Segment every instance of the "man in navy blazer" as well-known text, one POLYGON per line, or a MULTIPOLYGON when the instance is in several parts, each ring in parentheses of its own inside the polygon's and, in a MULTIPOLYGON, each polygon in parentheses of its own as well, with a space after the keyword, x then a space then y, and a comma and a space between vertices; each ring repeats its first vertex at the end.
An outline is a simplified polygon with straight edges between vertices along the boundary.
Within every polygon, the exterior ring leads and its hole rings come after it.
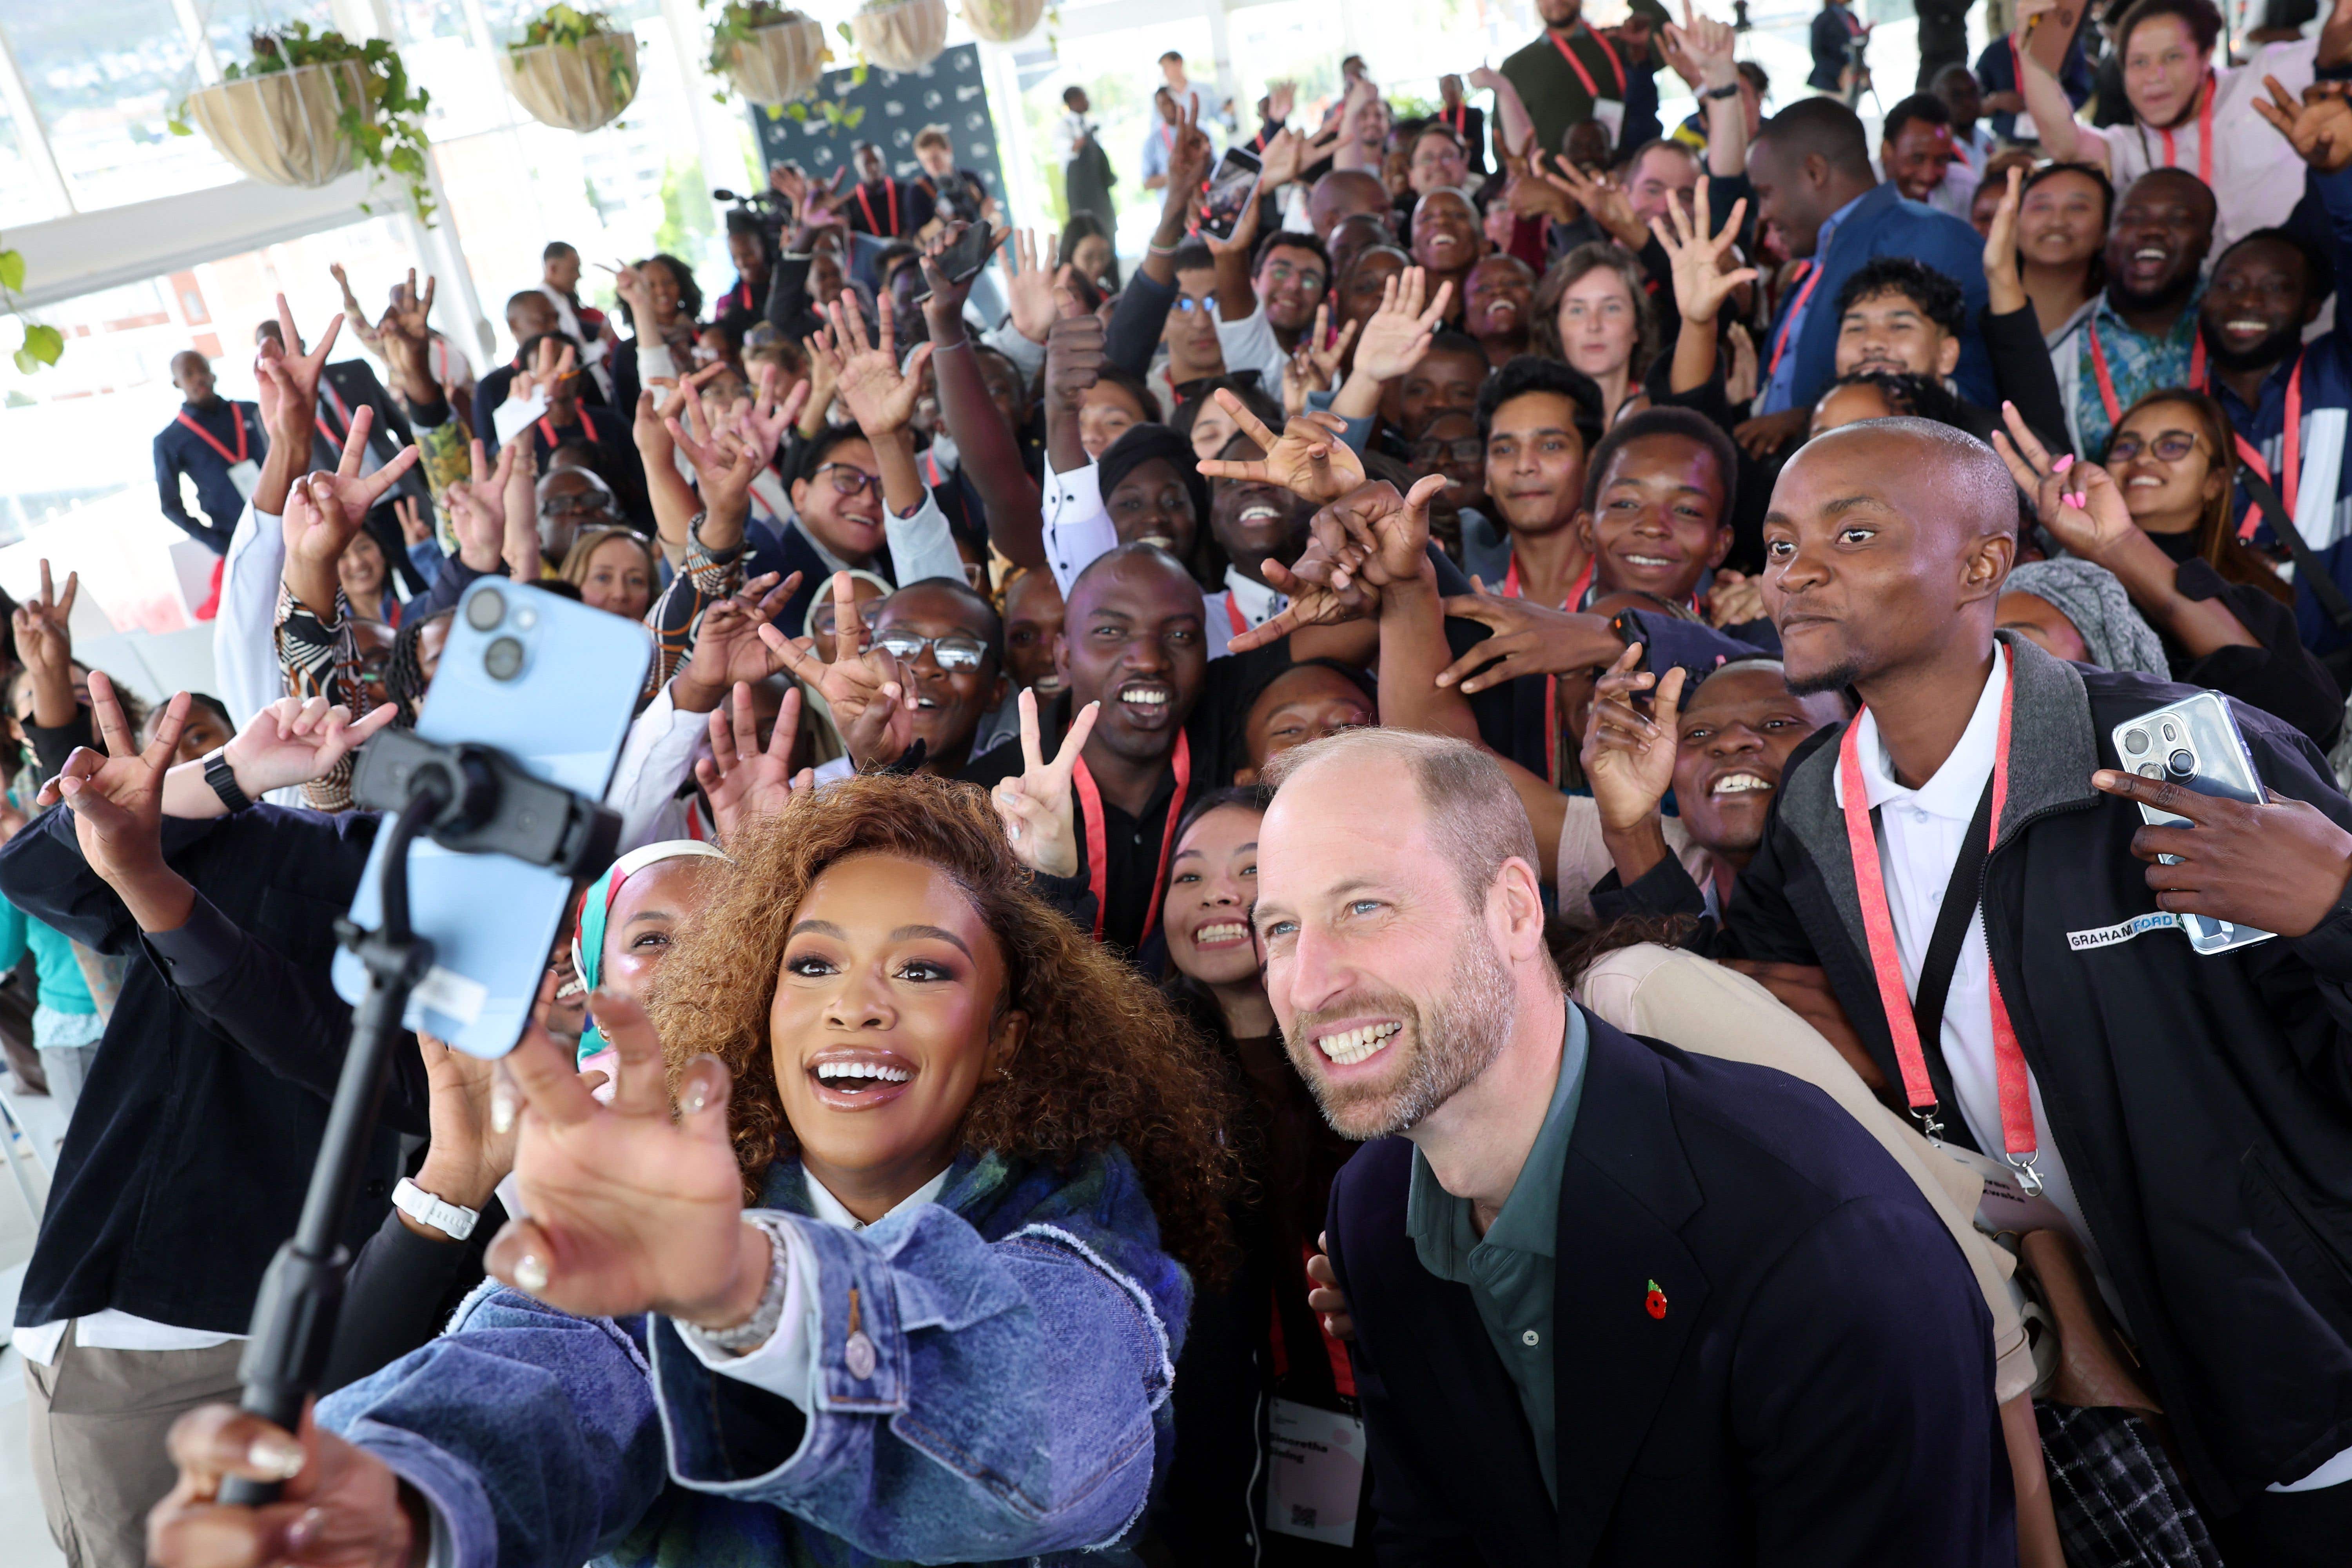
POLYGON ((1756 410, 1760 416, 1787 415, 1792 436, 1801 436, 1813 403, 1832 381, 1840 318, 1833 305, 1846 279, 1867 261, 1880 256, 1908 256, 1947 275, 1960 286, 1966 300, 1966 331, 1955 378, 1965 399, 1990 407, 1998 403, 1989 357, 1976 325, 1987 303, 1982 240, 1966 221, 1902 197, 1895 184, 1878 182, 1861 121, 1834 100, 1815 98, 1794 104, 1765 122, 1747 155, 1757 223, 1776 226, 1790 257, 1803 259, 1803 273, 1787 285, 1761 353, 1768 376, 1756 410))
POLYGON ((1265 951, 1267 989, 1292 1057, 1335 1129, 1367 1142, 1334 1184, 1327 1244, 1356 1323, 1352 1356, 1365 1422, 1381 1561, 1412 1564, 1925 1564, 1958 1568, 2016 1562, 2013 1500, 1995 1401, 1990 1318, 1959 1251, 1916 1187, 1863 1130, 1815 1088, 1766 1068, 1703 1059, 1618 1032, 1569 1002, 1548 951, 1532 830, 1493 756, 1464 742, 1365 728, 1284 753, 1270 771, 1278 790, 1260 832, 1255 924, 1265 951))

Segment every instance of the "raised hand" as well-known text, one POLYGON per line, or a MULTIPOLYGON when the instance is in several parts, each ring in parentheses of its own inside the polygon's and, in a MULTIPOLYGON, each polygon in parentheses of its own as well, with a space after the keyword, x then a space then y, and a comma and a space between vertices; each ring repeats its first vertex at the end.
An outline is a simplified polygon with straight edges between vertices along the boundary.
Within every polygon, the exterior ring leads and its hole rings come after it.
POLYGON ((1267 83, 1267 102, 1266 118, 1268 121, 1279 125, 1286 124, 1294 109, 1296 100, 1296 82, 1285 79, 1267 83))
POLYGON ((781 581, 772 572, 750 580, 735 594, 708 605, 697 627, 694 646, 684 668, 674 679, 671 690, 674 706, 681 712, 713 711, 731 686, 762 680, 789 666, 773 654, 759 634, 799 589, 803 574, 794 572, 781 581))
POLYGON ((1609 616, 1580 612, 1567 612, 1522 598, 1502 595, 1486 589, 1474 577, 1474 594, 1448 597, 1443 605, 1446 616, 1472 620, 1489 626, 1495 634, 1475 644, 1435 679, 1439 687, 1459 686, 1465 694, 1473 694, 1525 675, 1561 675, 1608 665, 1619 657, 1624 644, 1610 628, 1609 616))
POLYGON ((296 787, 326 776, 347 756, 397 717, 398 706, 386 702, 355 721, 347 708, 318 697, 304 699, 287 696, 268 705, 232 738, 221 752, 242 790, 253 799, 280 788, 296 787))
POLYGON ((490 1274, 563 1311, 581 1316, 623 1316, 650 1310, 710 1327, 730 1326, 751 1316, 770 1270, 765 1235, 743 1225, 741 1180, 726 1126, 730 1075, 708 1054, 686 1065, 676 1086, 675 1121, 659 1039, 637 1002, 600 989, 590 1004, 600 1029, 616 1053, 611 1103, 600 1106, 568 1054, 534 1025, 504 1061, 521 1104, 514 1173, 528 1218, 510 1220, 490 1245, 484 1260, 490 1274))
MULTIPOLYGON (((922 307, 932 341, 952 343, 964 335, 963 308, 978 275, 958 282, 939 264, 938 258, 970 231, 971 224, 963 220, 950 220, 923 244, 919 265, 929 292, 922 307)), ((991 242, 990 255, 1005 242, 1005 233, 996 231, 991 242)))
POLYGON ((2255 111, 2285 137, 2298 157, 2321 174, 2334 174, 2352 163, 2352 102, 2335 93, 2308 92, 2300 103, 2274 76, 2264 76, 2270 97, 2254 94, 2251 100, 2255 111))
POLYGON ((919 344, 909 353, 902 368, 897 356, 893 306, 887 292, 877 300, 878 337, 869 340, 856 294, 846 291, 826 308, 831 328, 818 335, 818 351, 834 371, 839 395, 869 440, 903 429, 911 416, 920 386, 921 370, 933 350, 929 342, 919 344))
MULTIPOLYGON (((725 430, 706 426, 699 396, 688 395, 684 400, 685 425, 674 416, 665 420, 665 428, 676 450, 684 454, 694 471, 697 489, 707 513, 732 518, 748 513, 750 485, 765 465, 757 448, 725 430)), ((723 363, 709 368, 723 369, 723 363)))
POLYGON ((393 504, 394 514, 399 522, 404 542, 412 546, 426 542, 433 537, 433 522, 425 514, 415 499, 408 496, 395 497, 393 504))
POLYGON ((1670 61, 1677 54, 1682 58, 1675 68, 1696 88, 1718 88, 1737 83, 1735 54, 1737 35, 1733 26, 1694 11, 1688 0, 1684 1, 1682 25, 1668 23, 1664 29, 1670 61), (1692 71, 1683 71, 1685 62, 1692 71))
MULTIPOLYGON (((527 437, 504 444, 494 466, 488 460, 484 443, 478 437, 469 444, 470 479, 452 481, 445 497, 463 563, 478 573, 495 573, 505 559, 509 528, 507 489, 511 478, 530 445, 527 437)), ((535 505, 530 520, 536 538, 535 505)))
POLYGON ((1366 321, 1356 350, 1350 379, 1360 377, 1374 383, 1391 381, 1407 374, 1427 354, 1435 331, 1441 329, 1453 297, 1453 282, 1441 282, 1433 298, 1427 298, 1427 271, 1419 266, 1410 266, 1384 282, 1382 304, 1366 321))
MULTIPOLYGON (((1678 203, 1669 203, 1664 216, 1650 219, 1649 228, 1670 257, 1677 307, 1685 321, 1705 326, 1712 324, 1725 299, 1742 283, 1752 281, 1759 276, 1754 267, 1726 270, 1724 263, 1737 241, 1746 207, 1745 197, 1734 204, 1721 230, 1711 237, 1678 203)), ((1701 174, 1694 192, 1694 209, 1702 214, 1708 211, 1708 178, 1701 174)))
POLYGON ((1071 877, 1080 869, 1076 849, 1071 784, 1074 770, 1099 712, 1099 702, 1088 702, 1073 719, 1052 762, 1044 760, 1034 693, 1024 688, 1016 699, 1024 771, 998 784, 990 797, 1017 858, 1039 876, 1071 877))
POLYGON ((534 353, 530 365, 517 373, 510 381, 509 397, 520 405, 537 395, 552 402, 562 384, 577 374, 577 353, 572 345, 551 335, 541 339, 534 353))
POLYGON ((2026 425, 2012 403, 2003 402, 2002 414, 2008 431, 1994 431, 1993 442, 2020 488, 2034 497, 2039 521, 2069 552, 2100 563, 2113 551, 2142 537, 2113 478, 2099 465, 2075 460, 2071 454, 2053 459, 2026 425))
POLYGON ((1229 389, 1220 388, 1214 395, 1243 432, 1257 444, 1265 457, 1254 461, 1207 460, 1197 465, 1202 477, 1277 484, 1319 505, 1335 501, 1365 482, 1361 460, 1343 438, 1346 422, 1328 414, 1307 414, 1289 420, 1279 439, 1229 389))
POLYGON ((1335 337, 1329 330, 1330 307, 1328 300, 1318 305, 1312 328, 1286 360, 1283 375, 1283 399, 1286 412, 1294 416, 1305 413, 1308 393, 1330 389, 1357 334, 1359 322, 1348 321, 1335 337))
POLYGON ((1055 294, 1055 269, 1041 258, 1041 249, 1050 250, 1050 246, 1034 229, 1018 231, 1014 236, 1013 257, 1016 265, 1006 283, 1008 307, 1014 328, 1033 342, 1045 343, 1056 315, 1055 294))
POLYGON ((1744 323, 1734 321, 1726 331, 1731 363, 1726 370, 1725 396, 1734 408, 1752 401, 1759 388, 1759 363, 1754 338, 1744 323))
POLYGON ((866 651, 867 628, 856 605, 854 580, 845 571, 833 576, 835 654, 830 664, 816 655, 812 638, 788 638, 774 626, 762 622, 755 627, 758 637, 786 670, 824 697, 857 766, 894 763, 912 742, 912 719, 917 700, 893 657, 885 650, 866 651))
POLYGON ((1234 635, 1230 645, 1236 653, 1268 645, 1304 626, 1334 624, 1365 617, 1378 611, 1380 588, 1416 577, 1426 568, 1429 505, 1446 487, 1444 474, 1423 475, 1402 496, 1385 480, 1361 484, 1321 509, 1310 521, 1310 543, 1294 568, 1271 560, 1260 565, 1267 582, 1291 602, 1265 623, 1234 635))
POLYGON ((1762 619, 1767 613, 1762 595, 1761 580, 1733 570, 1718 569, 1709 585, 1707 605, 1709 624, 1719 628, 1762 619))
POLYGON ((1634 670, 1643 650, 1637 643, 1627 647, 1597 685, 1580 758, 1605 832, 1628 833, 1653 820, 1671 786, 1678 743, 1675 720, 1687 676, 1679 666, 1669 670, 1662 679, 1652 672, 1634 670), (1652 713, 1644 714, 1634 705, 1637 695, 1654 692, 1652 713))
POLYGON ((1253 201, 1298 179, 1301 169, 1310 166, 1328 154, 1339 140, 1339 130, 1335 124, 1307 137, 1285 128, 1269 142, 1262 153, 1261 171, 1253 201))
MULTIPOLYGON (((55 591, 49 562, 45 558, 40 561, 40 588, 38 595, 21 603, 11 618, 18 656, 39 687, 45 685, 65 691, 68 705, 71 700, 71 638, 69 621, 79 593, 78 573, 69 573, 62 595, 55 591)), ((60 712, 54 720, 35 719, 51 727, 65 723, 71 715, 60 712)))
MULTIPOLYGON (((755 395, 748 409, 739 407, 738 434, 754 454, 762 468, 772 462, 784 437, 797 420, 811 396, 809 381, 798 382, 780 403, 774 390, 781 373, 772 363, 760 365, 755 395)), ((712 368, 724 367, 721 361, 712 368)))
POLYGON ((257 354, 257 373, 261 387, 259 404, 274 445, 281 439, 281 430, 299 432, 300 449, 307 450, 320 377, 330 352, 341 330, 343 317, 333 316, 314 347, 306 352, 284 294, 275 296, 280 342, 263 339, 257 354))
POLYGON ((378 342, 399 392, 413 405, 433 405, 440 395, 440 387, 431 374, 429 314, 438 281, 428 276, 420 294, 415 271, 412 267, 402 300, 391 305, 377 324, 378 342))
MULTIPOLYGON (((73 814, 75 832, 85 860, 99 876, 114 887, 156 870, 163 863, 160 828, 164 775, 171 767, 192 700, 184 690, 175 695, 155 724, 153 737, 144 750, 140 749, 111 682, 103 672, 92 670, 89 679, 92 717, 107 752, 104 761, 68 769, 58 778, 58 793, 73 814)), ((77 752, 76 758, 94 759, 94 753, 77 752)))
POLYGON ((1988 283, 1990 313, 2004 315, 2024 308, 2028 302, 2017 264, 2016 232, 2024 169, 2013 167, 2008 171, 2005 189, 1990 224, 1982 254, 1982 266, 1988 283))
POLYGON ((1193 210, 1202 185, 1209 175, 1214 151, 1206 134, 1198 128, 1196 110, 1190 96, 1179 107, 1179 118, 1172 130, 1173 139, 1169 156, 1165 205, 1189 213, 1193 210))
POLYGON ((1639 252, 1650 233, 1634 214, 1630 195, 1609 174, 1588 174, 1562 157, 1548 159, 1539 148, 1530 153, 1530 169, 1538 177, 1568 195, 1594 218, 1597 223, 1629 249, 1639 252))
POLYGON ((803 768, 796 778, 789 768, 800 725, 802 697, 797 687, 785 691, 767 747, 759 746, 750 686, 740 682, 733 687, 731 702, 712 710, 708 729, 712 756, 696 761, 695 773, 722 844, 734 842, 741 827, 782 810, 795 789, 814 787, 813 771, 803 768))

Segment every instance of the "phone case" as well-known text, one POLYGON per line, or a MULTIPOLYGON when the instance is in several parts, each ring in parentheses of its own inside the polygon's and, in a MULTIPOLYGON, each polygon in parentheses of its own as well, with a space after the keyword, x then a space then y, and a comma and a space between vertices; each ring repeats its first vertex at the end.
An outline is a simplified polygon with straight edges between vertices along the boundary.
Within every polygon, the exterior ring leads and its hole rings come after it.
POLYGON ((1219 239, 1229 239, 1242 212, 1255 191, 1262 161, 1244 148, 1227 148, 1212 174, 1202 198, 1201 227, 1219 239))
MULTIPOLYGON (((533 775, 583 795, 600 798, 609 785, 652 656, 651 637, 641 624, 501 579, 485 578, 471 585, 461 599, 416 728, 419 736, 441 743, 472 742, 498 747, 533 775)), ((572 880, 560 871, 495 854, 458 854, 422 838, 410 850, 409 893, 413 928, 434 943, 435 963, 410 998, 404 1023, 479 1058, 502 1057, 518 1040, 533 1004, 571 894, 572 880)), ((351 919, 370 930, 381 924, 380 879, 385 839, 380 837, 351 906, 351 919)), ((339 994, 356 1005, 367 986, 364 968, 349 951, 338 951, 332 974, 339 994)))
MULTIPOLYGON (((2211 691, 2202 691, 2116 726, 2111 736, 2123 767, 2149 778, 2166 778, 2201 794, 2257 804, 2268 797, 2225 699, 2211 691)), ((2274 933, 2204 916, 2179 916, 2181 928, 2197 953, 2213 955, 2269 940, 2274 933)), ((2189 826, 2188 819, 2142 804, 2140 813, 2150 825, 2189 826)))

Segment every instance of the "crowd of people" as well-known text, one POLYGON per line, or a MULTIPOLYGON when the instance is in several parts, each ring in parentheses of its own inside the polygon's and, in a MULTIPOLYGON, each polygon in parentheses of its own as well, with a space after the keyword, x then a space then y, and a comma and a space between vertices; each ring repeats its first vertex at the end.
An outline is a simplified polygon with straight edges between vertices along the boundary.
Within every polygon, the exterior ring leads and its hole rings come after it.
POLYGON ((1111 163, 1079 89, 1066 99, 1067 230, 1010 235, 983 289, 951 259, 997 200, 928 132, 915 169, 861 147, 854 184, 774 168, 772 202, 730 212, 724 292, 668 254, 614 268, 608 317, 565 243, 504 307, 514 357, 478 377, 431 324, 436 280, 408 274, 379 314, 260 325, 257 405, 223 401, 200 354, 173 364, 185 407, 155 445, 165 513, 219 551, 215 693, 147 706, 72 657, 73 579, 13 607, 8 721, 21 751, 0 862, 22 1078, 71 1111, 17 1318, 44 1506, 74 1568, 895 1562, 2340 1564, 2352 1531, 2352 370, 2331 311, 2352 252, 2352 0, 2231 58, 2210 0, 2133 0, 2045 68, 2036 0, 1971 69, 1946 6, 1916 94, 1857 118, 1860 26, 1829 5, 1809 97, 1739 58, 1729 23, 1642 1, 1613 28, 1541 0, 1542 36, 1402 119, 1358 58, 1319 117, 1277 82, 1234 137, 1260 172, 1229 224, 1202 204, 1218 151, 1181 56, 1167 55, 1141 178, 1160 213, 1139 259, 1116 254, 1111 163), (500 1063, 404 1038, 345 1234, 352 1261, 319 1404, 293 1432, 232 1407, 261 1272, 295 1222, 350 1027, 329 963, 379 826, 352 801, 353 752, 426 705, 459 595, 501 576, 643 625, 650 666, 609 790, 619 858, 576 897, 528 1029, 500 1063), (2254 789, 2120 751, 2135 722, 2204 691, 2254 789), (223 1500, 227 1477, 283 1483, 265 1507, 223 1500), (1663 70, 1699 106, 1662 123, 1663 70))

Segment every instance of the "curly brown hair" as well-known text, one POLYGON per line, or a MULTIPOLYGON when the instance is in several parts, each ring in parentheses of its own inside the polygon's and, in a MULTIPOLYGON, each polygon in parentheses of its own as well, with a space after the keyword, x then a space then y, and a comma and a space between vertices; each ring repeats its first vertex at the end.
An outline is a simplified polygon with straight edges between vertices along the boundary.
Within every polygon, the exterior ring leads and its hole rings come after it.
POLYGON ((740 834, 707 905, 664 963, 648 1001, 673 1080, 700 1053, 717 1056, 733 1074, 730 1130, 750 1202, 772 1162, 797 1152, 775 1077, 768 1019, 789 933, 806 891, 826 868, 861 853, 905 857, 935 867, 957 881, 1000 945, 1008 980, 1002 1006, 1024 1011, 1029 1024, 1013 1075, 982 1085, 965 1115, 960 1146, 1058 1164, 1118 1145, 1134 1161, 1161 1227, 1163 1246, 1199 1278, 1222 1279, 1230 1253, 1225 1205, 1240 1176, 1225 1136, 1231 1098, 1210 1048, 1156 988, 1038 899, 981 788, 918 773, 858 777, 793 795, 784 810, 740 834))

